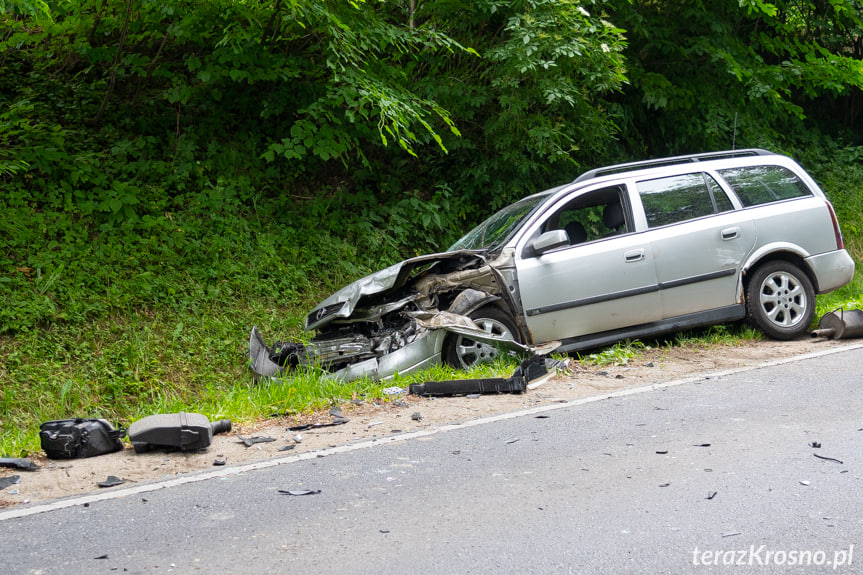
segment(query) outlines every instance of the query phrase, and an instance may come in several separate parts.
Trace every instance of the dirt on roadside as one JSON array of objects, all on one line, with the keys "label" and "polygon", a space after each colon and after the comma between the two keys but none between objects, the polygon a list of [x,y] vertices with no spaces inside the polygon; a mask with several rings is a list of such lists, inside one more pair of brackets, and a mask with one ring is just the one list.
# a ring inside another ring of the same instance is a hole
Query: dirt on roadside
[{"label": "dirt on roadside", "polygon": [[[327,411],[309,416],[262,420],[253,424],[235,425],[231,432],[215,435],[209,448],[196,452],[154,451],[137,455],[130,445],[118,452],[85,459],[51,460],[40,454],[30,458],[40,469],[32,472],[0,467],[0,479],[17,475],[21,480],[0,490],[0,509],[91,493],[102,490],[97,484],[112,476],[121,479],[125,486],[202,472],[223,464],[229,466],[281,457],[395,435],[553,403],[567,402],[591,396],[601,396],[619,390],[662,383],[690,376],[704,376],[725,370],[757,366],[773,360],[847,346],[858,342],[807,338],[788,342],[762,341],[730,346],[657,348],[644,350],[637,359],[623,366],[585,367],[573,361],[568,369],[560,370],[540,386],[521,394],[484,395],[477,397],[424,398],[412,395],[397,395],[378,403],[347,403],[340,406],[341,415],[350,421],[340,425],[292,431],[288,428],[301,425],[331,423],[334,419]],[[247,445],[239,438],[270,438],[274,440]]]}]

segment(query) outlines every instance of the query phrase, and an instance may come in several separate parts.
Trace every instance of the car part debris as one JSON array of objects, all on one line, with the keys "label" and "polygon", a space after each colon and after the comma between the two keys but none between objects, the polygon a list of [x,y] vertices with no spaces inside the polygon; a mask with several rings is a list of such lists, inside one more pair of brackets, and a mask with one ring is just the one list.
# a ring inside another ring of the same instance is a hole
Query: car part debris
[{"label": "car part debris", "polygon": [[863,310],[856,309],[852,310],[845,310],[840,308],[824,315],[819,322],[819,328],[811,332],[811,337],[825,337],[833,339],[855,338],[863,336]]},{"label": "car part debris", "polygon": [[290,431],[301,431],[311,429],[330,427],[341,425],[349,422],[350,420],[346,418],[339,416],[335,416],[332,422],[328,423],[316,423],[304,424],[286,428]]},{"label": "car part debris", "polygon": [[129,428],[129,437],[136,453],[143,453],[153,449],[182,450],[194,450],[206,448],[211,444],[213,435],[231,430],[231,421],[226,419],[221,420],[211,423],[203,414],[180,412],[168,414],[158,414],[145,417],[133,423]]},{"label": "car part debris", "polygon": [[117,486],[125,483],[126,481],[110,474],[105,481],[97,482],[97,486],[104,488]]},{"label": "car part debris", "polygon": [[76,418],[70,419],[48,421],[41,424],[39,436],[42,448],[50,459],[85,458],[115,452],[123,449],[122,438],[127,434],[125,429],[115,429],[106,419],[94,419]]},{"label": "car part debris", "polygon": [[841,464],[844,464],[841,460],[834,458],[820,455],[816,453],[812,454],[817,458],[824,460],[831,461]]},{"label": "car part debris", "polygon": [[244,437],[236,433],[236,437],[247,447],[250,447],[255,444],[260,443],[272,442],[276,441],[273,437],[263,437],[259,436],[251,437]]},{"label": "car part debris", "polygon": [[20,475],[13,475],[9,476],[0,478],[0,490],[5,489],[10,486],[20,483]]},{"label": "car part debris", "polygon": [[431,381],[419,384],[410,384],[410,393],[423,396],[433,396],[479,394],[502,393],[523,393],[527,388],[528,382],[544,377],[548,374],[545,359],[541,356],[534,356],[522,362],[510,378],[484,378],[460,380]]},{"label": "car part debris", "polygon": [[40,469],[39,465],[34,464],[30,458],[0,458],[0,467],[15,468],[30,471],[35,471]]},{"label": "car part debris", "polygon": [[301,496],[312,495],[321,493],[321,490],[285,490],[279,489],[277,493],[284,494],[294,496]]}]

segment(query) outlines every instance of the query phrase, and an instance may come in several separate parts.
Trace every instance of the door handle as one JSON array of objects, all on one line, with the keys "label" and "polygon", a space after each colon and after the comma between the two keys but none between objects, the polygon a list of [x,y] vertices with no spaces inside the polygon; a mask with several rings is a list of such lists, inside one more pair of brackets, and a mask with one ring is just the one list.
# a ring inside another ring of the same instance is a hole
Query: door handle
[{"label": "door handle", "polygon": [[721,236],[723,240],[728,240],[735,239],[740,237],[740,227],[732,227],[734,228],[729,228],[721,230]]},{"label": "door handle", "polygon": [[645,251],[642,247],[641,249],[629,250],[624,253],[625,263],[631,263],[636,262],[644,259],[645,255]]}]

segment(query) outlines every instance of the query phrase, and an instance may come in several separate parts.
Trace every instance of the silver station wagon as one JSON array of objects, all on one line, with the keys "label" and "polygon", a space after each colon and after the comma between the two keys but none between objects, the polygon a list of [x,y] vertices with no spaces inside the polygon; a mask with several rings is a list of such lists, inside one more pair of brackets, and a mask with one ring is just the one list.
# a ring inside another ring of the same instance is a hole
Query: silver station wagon
[{"label": "silver station wagon", "polygon": [[771,338],[788,340],[806,333],[813,319],[816,295],[837,289],[851,281],[855,265],[845,248],[834,210],[813,179],[792,159],[757,148],[677,157],[611,166],[589,171],[571,183],[529,196],[499,211],[455,243],[447,252],[409,259],[346,286],[318,305],[307,317],[305,328],[316,333],[309,341],[266,345],[255,327],[250,338],[250,358],[254,372],[269,377],[299,365],[318,365],[342,379],[361,377],[381,379],[444,362],[458,368],[489,360],[506,347],[536,351],[544,346],[563,352],[589,349],[628,338],[637,338],[747,318]]}]

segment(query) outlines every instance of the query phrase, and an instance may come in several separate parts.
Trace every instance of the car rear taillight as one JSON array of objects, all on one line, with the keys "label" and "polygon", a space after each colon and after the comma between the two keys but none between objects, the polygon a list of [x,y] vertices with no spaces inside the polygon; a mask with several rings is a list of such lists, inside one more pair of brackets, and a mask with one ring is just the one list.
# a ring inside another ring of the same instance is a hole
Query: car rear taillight
[{"label": "car rear taillight", "polygon": [[844,241],[842,235],[834,209],[832,205],[829,201],[825,201],[827,205],[831,218],[833,225],[836,242],[837,245],[837,249],[844,249]]}]

